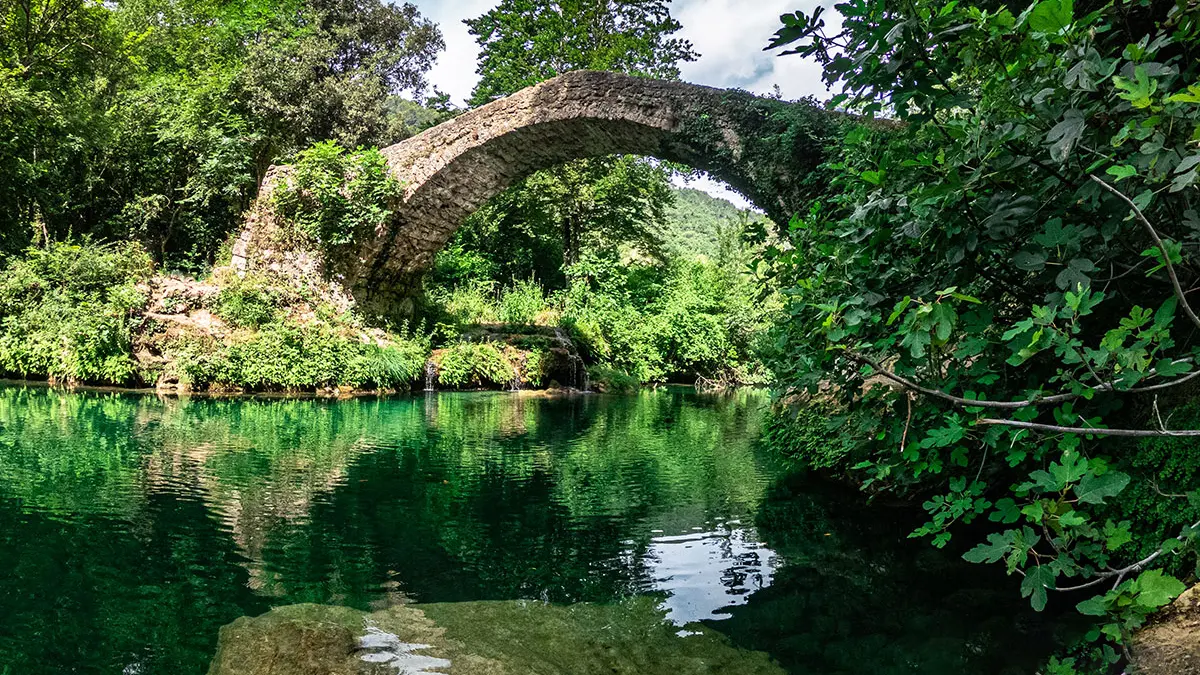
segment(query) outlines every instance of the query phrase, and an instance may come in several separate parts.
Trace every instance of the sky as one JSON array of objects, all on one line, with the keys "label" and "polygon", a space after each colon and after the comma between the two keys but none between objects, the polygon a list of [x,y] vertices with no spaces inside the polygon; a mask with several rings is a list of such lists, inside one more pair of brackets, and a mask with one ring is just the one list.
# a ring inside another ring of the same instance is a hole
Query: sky
[{"label": "sky", "polygon": [[[812,0],[673,0],[671,12],[683,27],[678,36],[691,41],[700,56],[697,61],[681,64],[682,80],[722,88],[739,88],[761,94],[771,94],[777,84],[784,98],[793,99],[811,95],[821,99],[829,98],[818,65],[796,56],[781,56],[763,50],[780,24],[779,15],[799,10],[810,11],[817,3]],[[462,20],[483,14],[497,4],[497,0],[411,0],[428,17],[440,25],[447,45],[429,75],[429,81],[461,105],[470,94],[477,80],[476,68],[477,46]],[[746,200],[717,181],[704,177],[687,185],[731,201],[742,207],[751,206]],[[683,178],[676,178],[676,184],[683,185]]]}]

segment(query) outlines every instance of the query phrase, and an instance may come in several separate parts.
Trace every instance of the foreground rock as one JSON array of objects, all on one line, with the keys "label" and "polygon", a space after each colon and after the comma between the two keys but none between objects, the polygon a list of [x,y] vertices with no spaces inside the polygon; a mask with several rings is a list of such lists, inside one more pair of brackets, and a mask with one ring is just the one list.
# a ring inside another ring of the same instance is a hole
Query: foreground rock
[{"label": "foreground rock", "polygon": [[614,605],[579,604],[565,607],[522,601],[477,602],[398,606],[372,613],[323,605],[296,605],[278,608],[258,617],[243,617],[221,629],[219,646],[208,675],[670,675],[694,675],[728,673],[743,675],[784,675],[765,653],[736,649],[723,636],[699,627],[682,637],[650,599],[641,598]]},{"label": "foreground rock", "polygon": [[1193,586],[1170,605],[1155,619],[1154,623],[1141,630],[1135,635],[1133,653],[1139,675],[1191,675],[1200,672],[1200,590],[1200,586]]}]

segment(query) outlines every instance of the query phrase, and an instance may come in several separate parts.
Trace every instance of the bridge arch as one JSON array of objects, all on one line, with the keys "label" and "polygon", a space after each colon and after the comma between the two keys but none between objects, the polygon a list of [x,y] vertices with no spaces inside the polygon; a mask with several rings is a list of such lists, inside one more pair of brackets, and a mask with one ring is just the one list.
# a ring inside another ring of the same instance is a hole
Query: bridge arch
[{"label": "bridge arch", "polygon": [[[366,241],[357,242],[353,254],[332,263],[332,271],[360,303],[382,309],[398,296],[410,295],[423,272],[465,219],[492,197],[531,173],[576,159],[621,154],[643,155],[680,163],[709,172],[746,196],[777,222],[783,222],[822,186],[817,170],[834,132],[834,119],[811,101],[794,103],[751,95],[745,92],[596,71],[572,71],[471,111],[382,150],[392,174],[405,188],[389,222]],[[234,265],[241,270],[280,265],[281,253],[264,242],[264,217],[253,213],[234,246]],[[261,204],[285,166],[270,172],[258,199]]]}]

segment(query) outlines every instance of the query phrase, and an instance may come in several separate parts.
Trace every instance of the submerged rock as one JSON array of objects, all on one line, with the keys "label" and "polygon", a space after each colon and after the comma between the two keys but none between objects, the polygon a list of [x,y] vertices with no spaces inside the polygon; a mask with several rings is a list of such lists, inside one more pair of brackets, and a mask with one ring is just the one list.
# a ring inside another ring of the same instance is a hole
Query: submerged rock
[{"label": "submerged rock", "polygon": [[344,607],[309,605],[284,606],[257,617],[243,617],[221,629],[219,646],[208,675],[541,675],[699,675],[725,673],[744,675],[784,675],[765,653],[738,649],[719,633],[695,625],[684,633],[668,621],[652,599],[640,598],[612,605],[582,604],[560,606],[524,601],[476,602],[396,606],[372,614]]},{"label": "submerged rock", "polygon": [[1200,673],[1200,586],[1193,586],[1179,597],[1156,617],[1153,623],[1137,632],[1134,638],[1133,653],[1138,675],[1180,675]]}]

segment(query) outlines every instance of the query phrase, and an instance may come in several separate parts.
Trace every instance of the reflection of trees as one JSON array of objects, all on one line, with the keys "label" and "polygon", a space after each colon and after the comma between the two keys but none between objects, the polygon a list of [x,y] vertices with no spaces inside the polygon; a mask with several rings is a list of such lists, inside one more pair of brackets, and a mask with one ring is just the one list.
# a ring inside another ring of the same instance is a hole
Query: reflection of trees
[{"label": "reflection of trees", "polygon": [[57,675],[61,673],[202,673],[211,656],[217,627],[236,616],[264,611],[267,607],[247,590],[242,558],[199,501],[148,495],[132,520],[84,513],[70,519],[24,507],[14,500],[0,498],[0,618],[0,662],[15,675]]},{"label": "reflection of trees", "polygon": [[0,660],[21,673],[55,673],[101,661],[109,673],[142,662],[145,672],[199,672],[221,624],[275,602],[341,602],[365,608],[414,596],[423,600],[535,597],[558,601],[608,601],[646,589],[645,556],[652,528],[677,530],[713,515],[754,512],[768,472],[750,445],[755,417],[735,402],[698,405],[675,393],[646,393],[636,397],[535,398],[493,394],[340,401],[174,399],[0,388],[0,551],[15,561],[0,571],[0,614],[14,629],[0,636]]},{"label": "reflection of trees", "polygon": [[725,514],[731,509],[751,512],[761,489],[746,419],[732,425],[722,417],[740,410],[689,406],[681,396],[658,394],[633,399],[585,398],[548,399],[496,396],[440,396],[417,401],[427,422],[414,436],[375,436],[376,452],[358,457],[337,487],[313,507],[309,520],[299,527],[274,531],[263,564],[288,587],[282,593],[295,600],[329,601],[322,592],[359,606],[368,604],[373,587],[399,580],[404,591],[424,601],[488,598],[537,597],[558,601],[605,600],[630,594],[648,585],[642,555],[649,544],[648,520],[657,522],[677,508]]},{"label": "reflection of trees", "polygon": [[747,605],[732,609],[733,620],[710,624],[745,648],[767,651],[791,671],[814,675],[905,674],[943,675],[1032,673],[1054,647],[1054,617],[1034,613],[1012,591],[1012,579],[961,561],[959,552],[937,551],[922,542],[905,539],[914,526],[905,515],[862,506],[860,494],[848,495],[793,475],[776,484],[758,512],[757,523],[761,537],[788,562],[776,572],[773,586],[752,595]]}]

